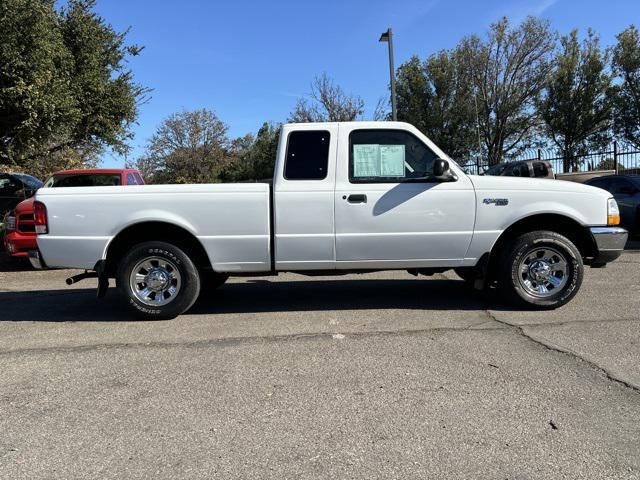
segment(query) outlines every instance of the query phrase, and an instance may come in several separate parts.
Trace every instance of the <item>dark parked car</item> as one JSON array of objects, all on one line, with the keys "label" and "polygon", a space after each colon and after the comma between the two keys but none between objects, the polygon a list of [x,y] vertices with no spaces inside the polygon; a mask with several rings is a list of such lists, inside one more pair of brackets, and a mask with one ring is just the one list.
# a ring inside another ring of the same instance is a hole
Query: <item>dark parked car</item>
[{"label": "dark parked car", "polygon": [[0,173],[0,219],[2,219],[6,213],[14,208],[20,202],[34,195],[37,189],[43,185],[42,181],[30,175],[15,173]]},{"label": "dark parked car", "polygon": [[609,175],[594,178],[585,182],[585,184],[601,188],[610,192],[618,204],[621,215],[621,225],[631,233],[636,235],[640,234],[640,176],[624,175]]},{"label": "dark parked car", "polygon": [[483,173],[486,175],[497,176],[512,176],[521,177],[544,178],[554,179],[555,178],[551,162],[544,160],[522,160],[498,164],[491,167]]}]

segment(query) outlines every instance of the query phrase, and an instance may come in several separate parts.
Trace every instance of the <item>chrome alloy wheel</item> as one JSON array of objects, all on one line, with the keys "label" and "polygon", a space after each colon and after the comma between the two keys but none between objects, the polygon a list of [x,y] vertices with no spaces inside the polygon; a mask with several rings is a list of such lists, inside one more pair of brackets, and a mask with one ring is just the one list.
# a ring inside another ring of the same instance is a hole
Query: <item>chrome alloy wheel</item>
[{"label": "chrome alloy wheel", "polygon": [[181,285],[181,276],[176,266],[170,261],[164,258],[152,256],[144,259],[137,263],[131,272],[129,281],[131,290],[137,299],[144,304],[150,306],[162,306],[167,304],[174,300],[180,291]]},{"label": "chrome alloy wheel", "polygon": [[568,265],[567,260],[563,254],[554,249],[545,247],[533,249],[525,255],[518,265],[519,279],[520,283],[527,293],[533,296],[540,297],[548,297],[555,294],[564,288],[568,280]]}]

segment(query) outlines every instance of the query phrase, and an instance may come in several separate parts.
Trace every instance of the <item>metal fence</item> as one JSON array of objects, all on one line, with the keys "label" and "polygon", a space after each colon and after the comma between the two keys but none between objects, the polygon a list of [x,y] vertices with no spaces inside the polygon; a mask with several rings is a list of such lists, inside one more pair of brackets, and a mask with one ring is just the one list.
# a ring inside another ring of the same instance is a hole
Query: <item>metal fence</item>
[{"label": "metal fence", "polygon": [[[566,159],[555,150],[539,149],[528,151],[512,161],[525,160],[542,160],[551,162],[553,169],[555,173],[585,172],[597,170],[614,170],[618,173],[640,174],[640,150],[628,145],[623,145],[617,142],[613,142],[606,151],[592,152],[577,156],[573,159]],[[486,160],[477,159],[460,163],[462,167],[468,174],[476,174],[481,173],[489,167]]]}]

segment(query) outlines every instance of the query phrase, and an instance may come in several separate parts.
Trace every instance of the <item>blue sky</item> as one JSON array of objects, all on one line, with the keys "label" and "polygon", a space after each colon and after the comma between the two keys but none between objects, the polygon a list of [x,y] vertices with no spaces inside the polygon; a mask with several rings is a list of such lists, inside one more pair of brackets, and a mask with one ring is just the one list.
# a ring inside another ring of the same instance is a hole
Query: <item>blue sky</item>
[{"label": "blue sky", "polygon": [[[325,71],[348,92],[358,94],[366,101],[367,115],[371,115],[379,98],[387,96],[388,72],[386,44],[378,43],[379,34],[391,26],[394,32],[396,66],[414,54],[424,57],[441,49],[452,47],[466,34],[484,32],[490,23],[505,15],[517,22],[530,14],[549,19],[555,29],[565,34],[575,27],[583,31],[590,27],[600,34],[603,44],[612,44],[617,33],[632,23],[640,26],[640,0],[332,0],[316,1],[180,0],[98,0],[97,11],[119,31],[131,27],[129,42],[146,46],[141,55],[131,60],[130,66],[139,82],[153,89],[150,101],[141,106],[130,157],[134,158],[142,153],[146,141],[165,117],[178,110],[204,108],[213,109],[229,127],[231,137],[257,131],[264,120],[285,121],[298,96],[308,94],[313,77]],[[104,166],[122,166],[124,158],[105,154]]]}]

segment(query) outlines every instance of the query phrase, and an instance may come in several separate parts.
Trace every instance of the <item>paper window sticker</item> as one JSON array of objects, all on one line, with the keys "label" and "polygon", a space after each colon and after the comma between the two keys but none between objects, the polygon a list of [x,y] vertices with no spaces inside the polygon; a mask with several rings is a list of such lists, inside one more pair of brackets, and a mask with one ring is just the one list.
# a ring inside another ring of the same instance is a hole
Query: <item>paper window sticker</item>
[{"label": "paper window sticker", "polygon": [[354,164],[354,177],[376,177],[380,176],[380,163],[379,159],[380,155],[380,146],[377,144],[358,144],[353,146]]},{"label": "paper window sticker", "polygon": [[380,164],[381,176],[386,177],[405,177],[405,145],[380,145]]}]

